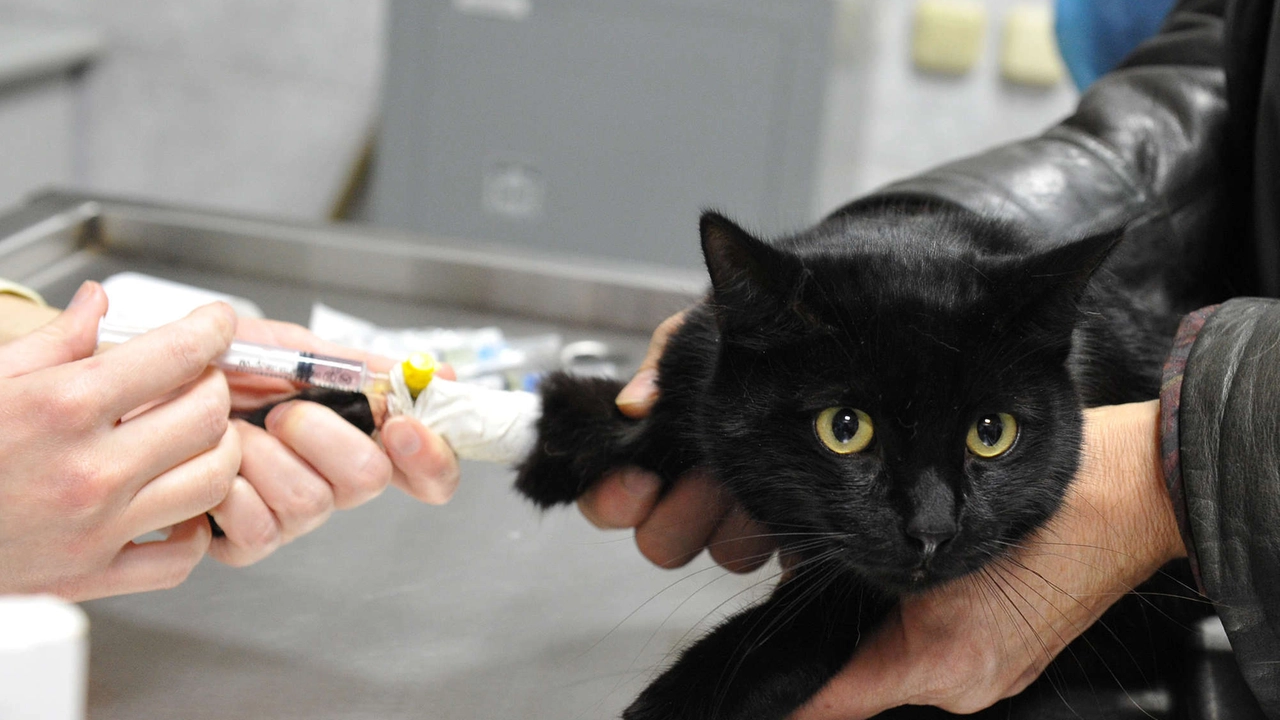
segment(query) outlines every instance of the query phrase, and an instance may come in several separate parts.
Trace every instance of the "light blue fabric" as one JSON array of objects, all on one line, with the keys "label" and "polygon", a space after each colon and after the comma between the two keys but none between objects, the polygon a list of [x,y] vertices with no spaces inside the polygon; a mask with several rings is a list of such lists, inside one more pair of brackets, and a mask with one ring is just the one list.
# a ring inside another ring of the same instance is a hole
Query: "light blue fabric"
[{"label": "light blue fabric", "polygon": [[1114,67],[1141,42],[1156,33],[1163,19],[1173,5],[1175,0],[1056,0],[1055,17],[1055,29],[1061,55],[1077,87],[1082,90]]}]

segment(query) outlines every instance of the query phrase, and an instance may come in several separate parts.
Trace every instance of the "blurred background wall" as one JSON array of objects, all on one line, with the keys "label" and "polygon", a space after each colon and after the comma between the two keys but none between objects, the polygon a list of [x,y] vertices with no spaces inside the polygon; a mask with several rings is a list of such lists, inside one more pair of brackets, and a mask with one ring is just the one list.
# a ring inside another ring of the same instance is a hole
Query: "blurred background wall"
[{"label": "blurred background wall", "polygon": [[[324,218],[376,113],[383,56],[385,3],[373,0],[0,0],[0,23],[39,31],[51,28],[89,28],[102,34],[103,46],[83,75],[75,94],[72,144],[75,160],[57,180],[95,191],[294,217]],[[0,87],[0,110],[33,87]],[[37,166],[29,168],[35,186],[53,180]],[[17,199],[10,193],[0,203],[9,204]]]},{"label": "blurred background wall", "polygon": [[[0,85],[0,204],[9,205],[34,188],[55,184],[120,195],[298,218],[324,218],[340,195],[368,133],[380,113],[390,12],[386,0],[0,0],[0,30],[87,29],[101,39],[83,71],[57,79],[55,90],[31,80]],[[814,216],[891,179],[1042,129],[1070,111],[1076,95],[1067,78],[1050,87],[1027,87],[1002,79],[998,66],[1002,29],[1009,11],[1029,5],[1047,6],[1049,0],[977,0],[985,12],[985,33],[975,67],[957,76],[926,73],[913,66],[911,42],[917,3],[904,0],[832,0],[835,7],[819,153],[810,215]],[[698,204],[718,204],[720,198],[696,198]],[[451,0],[456,8],[478,1]]]}]

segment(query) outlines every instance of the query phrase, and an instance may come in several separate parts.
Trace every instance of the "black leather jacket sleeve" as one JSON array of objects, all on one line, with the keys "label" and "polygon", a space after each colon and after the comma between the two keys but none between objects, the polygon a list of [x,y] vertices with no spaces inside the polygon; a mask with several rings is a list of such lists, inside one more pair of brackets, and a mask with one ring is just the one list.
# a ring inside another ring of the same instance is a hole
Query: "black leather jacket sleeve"
[{"label": "black leather jacket sleeve", "polygon": [[1178,425],[1182,487],[1191,539],[1199,562],[1201,584],[1217,607],[1243,675],[1268,717],[1280,718],[1280,405],[1280,301],[1241,297],[1227,302],[1208,318],[1192,346],[1182,383]]},{"label": "black leather jacket sleeve", "polygon": [[1175,7],[1159,34],[1142,45],[1116,70],[1102,77],[1083,94],[1076,113],[1038,137],[1011,143],[892,184],[848,206],[905,199],[951,202],[989,217],[999,217],[1041,233],[1049,243],[1081,238],[1104,227],[1129,226],[1113,266],[1140,274],[1148,271],[1153,253],[1181,269],[1168,291],[1179,297],[1195,294],[1198,301],[1186,309],[1209,303],[1213,295],[1202,290],[1212,259],[1223,254],[1203,238],[1221,235],[1221,221],[1226,212],[1221,180],[1225,164],[1226,88],[1222,59],[1225,0],[1184,0]]}]

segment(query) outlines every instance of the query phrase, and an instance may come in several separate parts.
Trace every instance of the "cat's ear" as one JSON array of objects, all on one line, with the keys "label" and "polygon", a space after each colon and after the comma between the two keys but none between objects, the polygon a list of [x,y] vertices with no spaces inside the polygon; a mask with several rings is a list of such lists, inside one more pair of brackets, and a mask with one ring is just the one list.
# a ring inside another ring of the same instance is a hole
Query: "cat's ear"
[{"label": "cat's ear", "polygon": [[708,211],[701,216],[700,227],[703,253],[712,285],[712,303],[722,330],[727,332],[752,329],[782,329],[777,326],[798,308],[798,299],[804,288],[806,273],[797,260],[752,236],[732,221],[717,213]]},{"label": "cat's ear", "polygon": [[1124,227],[1107,230],[1075,241],[1060,245],[1017,259],[1006,271],[1006,303],[1017,311],[1012,320],[1039,335],[1047,346],[1069,349],[1071,334],[1078,320],[1078,306],[1091,278],[1115,248],[1124,235]]},{"label": "cat's ear", "polygon": [[1027,259],[1024,268],[1029,278],[1039,289],[1037,295],[1056,295],[1074,305],[1079,299],[1092,276],[1115,248],[1124,235],[1124,226],[1107,230],[1090,236],[1045,250]]},{"label": "cat's ear", "polygon": [[753,295],[768,289],[770,285],[769,269],[775,265],[777,253],[765,243],[755,238],[729,219],[713,211],[703,212],[700,221],[700,230],[703,253],[715,296],[722,301],[741,298],[748,299]]}]

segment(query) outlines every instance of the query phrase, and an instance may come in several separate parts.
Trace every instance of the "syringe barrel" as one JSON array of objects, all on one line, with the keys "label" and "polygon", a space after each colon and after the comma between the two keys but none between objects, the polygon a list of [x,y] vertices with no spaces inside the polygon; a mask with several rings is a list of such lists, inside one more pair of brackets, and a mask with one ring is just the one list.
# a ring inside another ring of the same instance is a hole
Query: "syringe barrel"
[{"label": "syringe barrel", "polygon": [[[384,386],[386,377],[369,372],[365,362],[241,341],[234,341],[226,352],[214,359],[213,364],[225,370],[249,373],[330,389],[359,392],[378,387],[378,378]],[[101,323],[99,327],[99,345],[121,344],[148,331],[144,329]]]},{"label": "syringe barrel", "polygon": [[355,392],[362,391],[367,379],[367,368],[363,362],[295,350],[269,347],[234,341],[228,351],[217,359],[216,364],[228,370],[251,373],[293,381],[317,387]]}]

